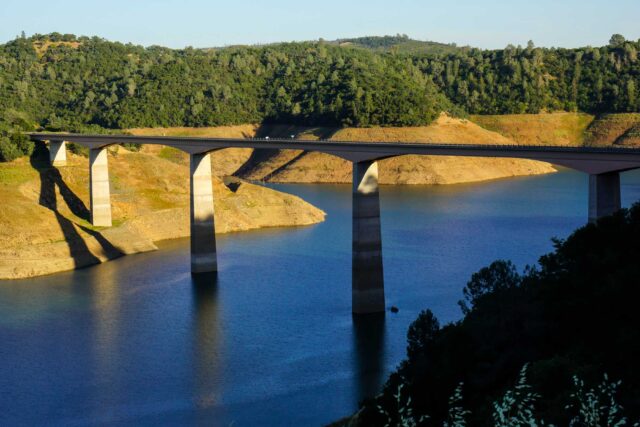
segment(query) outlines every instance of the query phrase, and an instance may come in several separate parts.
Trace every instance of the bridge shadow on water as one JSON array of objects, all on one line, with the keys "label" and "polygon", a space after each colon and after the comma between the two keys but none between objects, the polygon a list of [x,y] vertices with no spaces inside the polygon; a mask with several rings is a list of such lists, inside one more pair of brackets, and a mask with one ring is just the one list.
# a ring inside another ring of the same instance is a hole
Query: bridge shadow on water
[{"label": "bridge shadow on water", "polygon": [[49,152],[45,144],[41,142],[36,142],[35,149],[30,159],[31,166],[39,173],[40,185],[39,204],[53,212],[60,227],[69,248],[70,254],[74,261],[76,267],[81,267],[96,264],[101,261],[92,253],[78,230],[79,229],[91,236],[101,245],[104,252],[109,258],[120,256],[122,252],[100,233],[87,227],[72,221],[66,217],[60,212],[56,192],[57,188],[64,202],[73,215],[85,221],[90,221],[90,212],[82,200],[67,185],[58,169],[50,164],[49,157]]},{"label": "bridge shadow on water", "polygon": [[356,405],[364,399],[373,397],[380,392],[385,377],[384,362],[385,336],[385,313],[375,313],[377,314],[353,315],[354,340],[355,356],[354,360],[357,384]]}]

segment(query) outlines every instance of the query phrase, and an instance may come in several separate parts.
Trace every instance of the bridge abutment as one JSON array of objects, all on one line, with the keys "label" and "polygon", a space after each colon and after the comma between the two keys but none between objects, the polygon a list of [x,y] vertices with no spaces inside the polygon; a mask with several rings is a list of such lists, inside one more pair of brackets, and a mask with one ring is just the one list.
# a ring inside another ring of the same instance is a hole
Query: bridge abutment
[{"label": "bridge abutment", "polygon": [[378,180],[378,167],[376,161],[353,162],[353,186],[352,197],[353,201],[352,226],[352,312],[358,314],[385,312],[385,304],[381,234],[380,210]]},{"label": "bridge abutment", "polygon": [[110,190],[108,164],[108,155],[106,146],[101,148],[91,148],[89,152],[90,174],[90,201],[91,223],[95,226],[111,227],[112,221],[110,198]]},{"label": "bridge abutment", "polygon": [[600,218],[612,214],[621,209],[620,182],[620,173],[616,171],[599,174],[591,174],[589,177],[589,222],[594,223]]},{"label": "bridge abutment", "polygon": [[212,181],[210,153],[190,154],[190,205],[191,243],[191,273],[217,272],[217,260],[215,230],[213,188]]},{"label": "bridge abutment", "polygon": [[49,140],[49,146],[50,162],[52,166],[66,166],[66,144],[64,140]]}]

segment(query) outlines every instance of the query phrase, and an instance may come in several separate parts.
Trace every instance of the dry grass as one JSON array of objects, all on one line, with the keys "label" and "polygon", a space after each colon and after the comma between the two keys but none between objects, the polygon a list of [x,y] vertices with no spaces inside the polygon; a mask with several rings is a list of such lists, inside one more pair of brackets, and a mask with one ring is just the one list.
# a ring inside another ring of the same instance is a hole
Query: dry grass
[{"label": "dry grass", "polygon": [[348,128],[338,131],[331,139],[335,140],[358,141],[408,142],[435,143],[485,144],[495,144],[499,145],[514,144],[514,141],[497,133],[485,129],[470,121],[453,118],[443,114],[430,125],[421,127],[407,127],[399,128],[383,127],[361,128]]},{"label": "dry grass", "polygon": [[34,41],[33,46],[38,56],[41,57],[46,53],[49,48],[60,46],[65,46],[69,47],[73,49],[77,49],[82,43],[75,41],[69,42],[63,41],[55,42],[47,40],[48,41]]},{"label": "dry grass", "polygon": [[203,137],[236,138],[247,138],[254,137],[260,125],[252,124],[246,124],[244,125],[192,128],[190,127],[151,128],[137,128],[127,129],[128,132],[134,135],[147,136],[180,136]]},{"label": "dry grass", "polygon": [[627,113],[623,114],[607,114],[597,118],[592,124],[586,132],[585,144],[592,146],[621,145],[636,145],[638,142],[638,137],[637,130],[640,125],[640,113]]},{"label": "dry grass", "polygon": [[507,115],[471,115],[471,120],[486,129],[500,134],[513,140],[518,144],[531,145],[555,145],[578,146],[583,144],[586,130],[595,118],[591,115],[580,113],[564,113]]},{"label": "dry grass", "polygon": [[[402,156],[380,161],[380,182],[384,184],[448,184],[479,181],[522,175],[529,175],[553,172],[553,168],[548,164],[526,160],[495,159],[433,156]],[[332,129],[316,129],[312,133],[333,133],[331,140],[442,143],[495,144],[501,145],[516,144],[513,140],[483,128],[467,120],[461,120],[442,115],[431,126],[421,127],[389,128],[384,127]],[[347,183],[351,181],[351,164],[339,158],[320,153],[303,153],[289,150],[257,155],[251,159],[250,167],[244,167],[241,171],[241,176],[275,182],[300,182],[309,183],[318,182]]]},{"label": "dry grass", "polygon": [[[12,201],[0,204],[0,278],[18,278],[66,270],[107,260],[119,255],[155,249],[153,241],[189,236],[189,167],[146,153],[133,153],[116,146],[109,153],[112,215],[114,220],[114,227],[102,230],[97,236],[94,229],[85,219],[78,216],[78,207],[86,210],[89,205],[88,182],[88,162],[86,158],[68,153],[68,165],[60,168],[35,169],[26,157],[10,163],[0,163],[0,201]],[[242,182],[232,192],[219,178],[214,178],[216,232],[241,231],[264,227],[312,224],[323,220],[324,213],[297,197]],[[73,200],[63,197],[65,187],[74,195]],[[43,188],[48,188],[47,195],[43,200]]]}]

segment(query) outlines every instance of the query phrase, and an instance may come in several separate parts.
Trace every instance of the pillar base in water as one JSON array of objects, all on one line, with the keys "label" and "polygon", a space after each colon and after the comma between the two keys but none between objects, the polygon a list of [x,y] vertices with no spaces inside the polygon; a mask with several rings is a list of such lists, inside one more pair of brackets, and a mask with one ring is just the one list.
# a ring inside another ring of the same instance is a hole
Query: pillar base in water
[{"label": "pillar base in water", "polygon": [[600,218],[610,215],[621,209],[620,182],[620,177],[619,172],[610,172],[606,173],[589,176],[589,222],[594,223]]}]

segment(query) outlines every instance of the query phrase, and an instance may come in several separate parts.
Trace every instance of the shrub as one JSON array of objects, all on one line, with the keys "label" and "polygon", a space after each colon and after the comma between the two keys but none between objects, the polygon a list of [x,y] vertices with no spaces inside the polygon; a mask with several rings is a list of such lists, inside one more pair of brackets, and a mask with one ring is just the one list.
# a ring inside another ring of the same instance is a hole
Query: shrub
[{"label": "shrub", "polygon": [[22,156],[22,152],[16,147],[8,137],[0,137],[0,161],[9,162],[14,160]]},{"label": "shrub", "polygon": [[30,156],[33,152],[35,147],[34,143],[27,135],[20,132],[15,132],[10,135],[10,140],[13,145],[24,155]]},{"label": "shrub", "polygon": [[132,143],[124,143],[119,145],[130,151],[134,152],[138,152],[141,150],[142,146],[142,144]]},{"label": "shrub", "polygon": [[84,157],[88,157],[89,155],[89,149],[85,147],[78,144],[72,143],[68,143],[67,145],[67,149],[71,152],[77,155],[83,156]]}]

